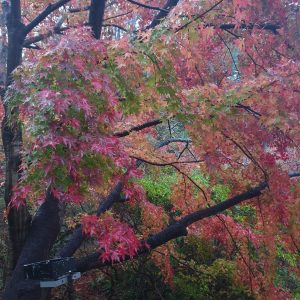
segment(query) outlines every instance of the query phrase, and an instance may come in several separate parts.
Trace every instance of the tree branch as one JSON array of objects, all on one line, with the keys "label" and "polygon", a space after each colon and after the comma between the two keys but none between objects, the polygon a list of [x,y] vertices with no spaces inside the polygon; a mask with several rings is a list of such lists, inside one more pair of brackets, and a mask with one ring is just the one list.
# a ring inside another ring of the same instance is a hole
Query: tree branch
[{"label": "tree branch", "polygon": [[[84,239],[84,237],[82,233],[82,225],[75,229],[75,230],[68,241],[60,251],[59,254],[60,257],[65,257],[72,256],[82,243]],[[100,203],[96,213],[97,216],[99,216],[106,211],[112,207],[114,203],[122,201],[121,192],[123,184],[119,181],[117,184],[108,196]]]},{"label": "tree branch", "polygon": [[155,27],[160,24],[165,17],[169,14],[170,10],[178,4],[179,0],[168,0],[164,7],[163,8],[164,11],[160,11],[154,18],[150,24],[150,25],[147,26],[146,29],[150,29]]},{"label": "tree branch", "polygon": [[[261,195],[262,191],[268,186],[267,182],[263,182],[255,187],[247,191],[213,206],[194,212],[183,217],[179,220],[146,240],[148,247],[144,247],[137,253],[136,257],[147,253],[159,246],[164,244],[173,239],[187,235],[187,227],[192,224],[203,219],[216,215],[247,200],[249,200]],[[108,266],[118,263],[118,262],[107,261],[103,262],[99,259],[100,252],[96,252],[85,257],[79,258],[76,263],[77,267],[77,270],[83,273],[92,269]],[[291,178],[300,176],[300,172],[288,173]],[[124,259],[120,259],[119,263],[131,259],[131,257],[125,257]]]},{"label": "tree branch", "polygon": [[127,130],[120,132],[118,132],[114,133],[114,136],[119,137],[124,137],[130,134],[130,133],[139,131],[150,127],[155,126],[162,123],[162,120],[160,119],[156,119],[147,122],[140,125],[135,126]]},{"label": "tree branch", "polygon": [[37,16],[23,29],[23,33],[25,36],[38,25],[53,12],[61,7],[67,3],[71,1],[69,0],[60,0],[53,4],[50,4]]},{"label": "tree branch", "polygon": [[119,29],[125,32],[127,32],[129,31],[125,28],[117,24],[102,24],[102,27],[114,27]]},{"label": "tree branch", "polygon": [[[255,24],[251,23],[247,24],[246,23],[242,23],[242,24],[238,26],[235,24],[224,24],[219,26],[220,29],[227,30],[234,29],[237,27],[241,29],[252,29],[256,28],[260,29],[269,30],[273,32],[274,34],[278,34],[277,30],[281,28],[282,27],[278,24],[266,23]],[[212,25],[206,25],[209,26],[214,26]]]},{"label": "tree branch", "polygon": [[175,32],[177,32],[185,28],[192,23],[197,20],[201,18],[211,11],[224,1],[225,0],[220,0],[217,2],[212,6],[208,9],[202,13],[193,17],[192,19],[183,25],[178,28]]},{"label": "tree branch", "polygon": [[192,141],[191,139],[177,138],[172,138],[168,139],[164,141],[157,143],[156,148],[161,148],[170,144],[171,143],[177,142],[184,143],[191,143]]},{"label": "tree branch", "polygon": [[160,11],[164,13],[168,13],[169,11],[163,8],[159,8],[159,7],[152,6],[145,4],[132,0],[126,0],[129,2],[138,6],[149,9],[156,10]]},{"label": "tree branch", "polygon": [[62,27],[63,24],[65,20],[65,15],[62,15],[59,19],[54,26],[52,30],[50,30],[46,33],[37,35],[26,39],[25,40],[23,44],[23,47],[28,48],[32,48],[31,44],[39,42],[44,40],[50,37],[55,34],[62,34],[62,32],[68,30],[74,26],[66,26]]},{"label": "tree branch", "polygon": [[150,161],[147,160],[139,157],[131,156],[130,157],[139,161],[142,162],[152,165],[157,166],[172,166],[176,164],[184,164],[199,163],[204,161],[202,160],[184,161],[175,161],[163,163]]}]

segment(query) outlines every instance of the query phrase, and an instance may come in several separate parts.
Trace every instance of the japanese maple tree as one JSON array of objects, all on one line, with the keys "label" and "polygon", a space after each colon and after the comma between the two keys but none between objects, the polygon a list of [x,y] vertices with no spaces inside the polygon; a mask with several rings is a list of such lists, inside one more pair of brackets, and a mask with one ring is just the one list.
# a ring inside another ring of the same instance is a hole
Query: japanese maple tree
[{"label": "japanese maple tree", "polygon": [[[2,26],[3,44],[7,36],[7,55],[3,52],[6,74],[2,90],[4,113],[2,132],[6,161],[5,197],[12,252],[13,275],[6,288],[4,299],[41,299],[41,291],[36,282],[24,281],[22,271],[24,264],[55,257],[76,256],[77,270],[83,273],[150,253],[159,246],[165,254],[163,260],[153,257],[168,282],[172,283],[172,267],[168,257],[176,254],[172,240],[189,234],[218,241],[230,255],[234,249],[237,268],[236,279],[248,287],[254,297],[270,299],[288,299],[291,295],[273,282],[276,272],[276,246],[280,245],[286,252],[296,256],[299,252],[299,177],[300,108],[299,29],[297,25],[300,5],[298,1],[278,0],[209,0],[189,1],[164,0],[138,2],[130,0],[110,1],[75,1],[61,0],[55,3],[11,0],[2,4],[2,15],[6,21]],[[176,174],[176,182],[172,184],[171,203],[169,208],[149,200],[139,181],[144,175],[143,165],[151,165],[158,169],[171,166]],[[77,226],[56,255],[51,252],[60,232],[69,206],[79,206],[88,203],[94,212],[79,215]],[[125,207],[136,208],[141,212],[142,225],[135,226],[119,209],[114,209],[116,202]],[[79,258],[75,252],[87,238],[96,241],[94,253]],[[216,199],[215,190],[220,183],[228,189],[228,199]],[[169,124],[169,137],[162,140],[156,128],[157,124]],[[251,208],[252,217],[236,218],[234,209]],[[170,120],[179,123],[183,135],[172,135]],[[289,268],[297,273],[297,264]]]}]

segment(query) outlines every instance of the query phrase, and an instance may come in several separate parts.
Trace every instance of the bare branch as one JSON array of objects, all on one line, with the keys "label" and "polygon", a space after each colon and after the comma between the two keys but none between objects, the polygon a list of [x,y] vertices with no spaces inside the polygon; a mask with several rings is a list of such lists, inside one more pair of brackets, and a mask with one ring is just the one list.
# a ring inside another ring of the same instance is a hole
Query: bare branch
[{"label": "bare branch", "polygon": [[202,160],[184,161],[175,161],[162,163],[158,162],[149,161],[145,159],[133,156],[130,156],[130,157],[139,161],[142,162],[152,165],[157,166],[174,166],[176,164],[186,164],[199,163],[204,161]]},{"label": "bare branch", "polygon": [[201,18],[211,11],[223,2],[225,0],[220,0],[217,2],[212,6],[204,12],[198,15],[197,15],[191,19],[191,20],[186,23],[178,28],[175,32],[177,32],[185,28],[192,23],[197,20]]},{"label": "bare branch", "polygon": [[191,139],[175,138],[171,138],[169,139],[168,139],[164,141],[157,143],[156,148],[161,148],[170,144],[171,143],[179,142],[182,143],[191,143]]},{"label": "bare branch", "polygon": [[102,27],[114,27],[119,29],[125,32],[128,32],[128,30],[121,26],[116,24],[102,24]]},{"label": "bare branch", "polygon": [[[237,27],[241,29],[252,29],[256,28],[260,29],[269,30],[273,32],[274,34],[278,34],[277,30],[281,28],[282,27],[278,24],[268,23],[252,24],[254,23],[245,24],[247,23],[242,23],[242,24],[238,26],[235,24],[224,24],[219,27],[219,28],[227,31],[231,29],[235,29]],[[207,26],[211,26],[213,25],[209,25]],[[230,33],[232,34],[231,31]]]},{"label": "bare branch", "polygon": [[159,8],[159,7],[152,6],[145,4],[132,0],[126,0],[131,3],[139,6],[145,8],[149,9],[156,10],[166,13],[170,12],[169,11],[163,8]]},{"label": "bare branch", "polygon": [[133,12],[133,10],[132,10],[128,11],[128,12],[117,15],[112,16],[105,19],[102,21],[107,21],[111,19],[113,19],[127,15]]}]

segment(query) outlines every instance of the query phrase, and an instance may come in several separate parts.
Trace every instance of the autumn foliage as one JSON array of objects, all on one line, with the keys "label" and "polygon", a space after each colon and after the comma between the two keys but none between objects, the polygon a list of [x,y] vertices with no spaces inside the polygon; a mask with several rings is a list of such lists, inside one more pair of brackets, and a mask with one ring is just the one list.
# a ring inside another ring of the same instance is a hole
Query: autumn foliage
[{"label": "autumn foliage", "polygon": [[[247,286],[254,296],[266,299],[287,299],[291,295],[273,282],[278,268],[276,247],[281,246],[287,254],[298,255],[300,242],[299,227],[299,183],[296,176],[299,171],[300,72],[299,61],[300,39],[296,22],[300,3],[281,0],[265,1],[234,0],[230,1],[180,1],[156,27],[147,28],[155,15],[155,11],[124,1],[104,13],[108,23],[111,18],[124,30],[117,39],[108,25],[103,31],[101,40],[93,39],[90,29],[73,25],[85,18],[85,11],[70,19],[69,27],[61,36],[50,38],[37,53],[27,49],[23,65],[13,73],[14,82],[7,91],[5,100],[9,108],[9,123],[21,123],[23,130],[22,175],[18,185],[14,187],[10,207],[19,207],[26,204],[34,211],[44,202],[47,189],[60,202],[69,205],[91,203],[96,209],[100,197],[105,197],[115,185],[122,182],[122,204],[128,208],[127,213],[136,208],[140,210],[142,223],[137,226],[120,210],[111,210],[103,214],[92,215],[84,214],[80,219],[83,234],[96,239],[101,263],[120,262],[151,250],[148,237],[198,211],[211,207],[261,184],[266,185],[257,197],[210,217],[188,222],[187,234],[217,241],[226,251],[228,257],[234,253],[237,269],[235,279]],[[148,171],[144,166],[149,164],[159,179],[159,168],[172,167],[176,180],[172,183],[169,207],[150,200],[139,181]],[[130,131],[134,127],[155,119],[167,124],[171,119],[180,123],[187,138],[172,136],[162,139],[154,127]],[[172,268],[169,258],[177,255],[173,241],[160,247],[165,254],[163,260],[153,253],[153,260],[161,268],[166,280],[172,285]],[[226,188],[226,198],[215,197],[218,184]],[[162,7],[165,1],[149,1],[156,7]],[[252,212],[243,217],[238,216],[237,210]],[[290,270],[297,273],[297,265],[289,265]]]}]

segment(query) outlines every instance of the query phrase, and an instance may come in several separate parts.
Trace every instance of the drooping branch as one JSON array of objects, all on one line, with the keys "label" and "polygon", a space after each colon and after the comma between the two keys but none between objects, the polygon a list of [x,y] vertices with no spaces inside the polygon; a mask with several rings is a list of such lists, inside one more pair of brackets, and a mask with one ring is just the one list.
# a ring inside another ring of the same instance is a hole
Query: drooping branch
[{"label": "drooping branch", "polygon": [[151,127],[155,126],[162,123],[162,120],[160,119],[155,119],[144,123],[140,125],[135,126],[127,130],[120,132],[118,132],[114,133],[114,136],[119,137],[124,137],[128,135],[133,132],[135,132]]},{"label": "drooping branch", "polygon": [[[222,202],[216,205],[203,209],[197,211],[193,213],[186,215],[176,222],[170,225],[158,233],[153,235],[146,240],[147,247],[142,248],[137,254],[136,257],[147,253],[159,246],[164,244],[173,239],[187,235],[187,227],[192,224],[203,219],[216,215],[228,209],[248,200],[252,199],[261,195],[264,189],[268,186],[267,182],[263,182],[255,187],[247,191]],[[104,262],[99,259],[100,253],[97,252],[90,255],[77,259],[77,268],[81,273],[94,269],[112,265],[112,261],[106,261]],[[300,177],[300,172],[289,173],[290,178],[296,177]],[[132,258],[129,257],[125,257],[124,259],[120,259],[120,263]]]},{"label": "drooping branch", "polygon": [[50,4],[38,15],[24,28],[23,33],[25,36],[37,26],[53,12],[69,2],[71,1],[69,0],[60,0],[53,4]]},{"label": "drooping branch", "polygon": [[126,0],[129,2],[138,6],[149,9],[156,10],[166,13],[168,13],[168,10],[164,9],[165,8],[161,8],[154,6],[152,6],[145,4],[132,0]]}]

